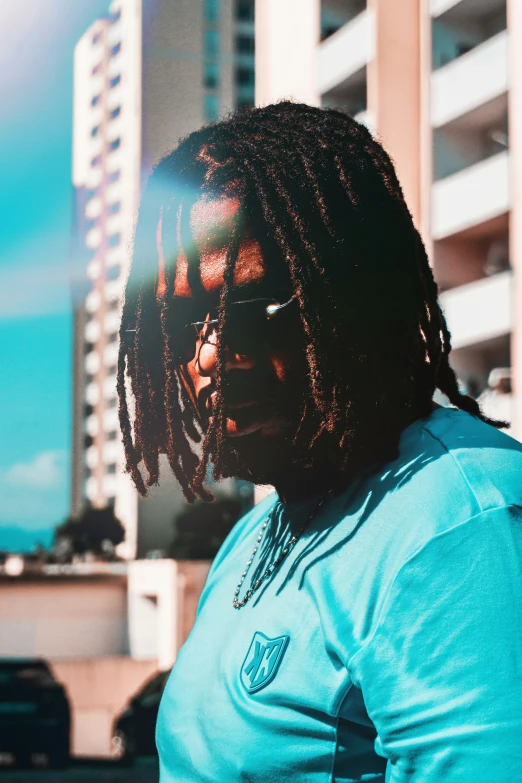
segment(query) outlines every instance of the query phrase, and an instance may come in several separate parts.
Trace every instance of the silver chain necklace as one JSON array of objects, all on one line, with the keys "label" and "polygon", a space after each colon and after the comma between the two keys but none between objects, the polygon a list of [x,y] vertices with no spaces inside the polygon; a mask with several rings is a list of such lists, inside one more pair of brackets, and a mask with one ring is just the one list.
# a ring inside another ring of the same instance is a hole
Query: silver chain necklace
[{"label": "silver chain necklace", "polygon": [[307,527],[323,505],[327,498],[331,493],[329,492],[321,498],[297,533],[293,535],[287,545],[273,563],[268,566],[264,573],[246,592],[243,599],[239,600],[239,592],[248,573],[258,548],[263,538],[266,529],[273,517],[277,504],[272,509],[263,523],[258,536],[256,543],[240,579],[235,591],[233,601],[233,607],[238,610],[245,605],[259,588],[265,580],[269,578],[291,551]]}]

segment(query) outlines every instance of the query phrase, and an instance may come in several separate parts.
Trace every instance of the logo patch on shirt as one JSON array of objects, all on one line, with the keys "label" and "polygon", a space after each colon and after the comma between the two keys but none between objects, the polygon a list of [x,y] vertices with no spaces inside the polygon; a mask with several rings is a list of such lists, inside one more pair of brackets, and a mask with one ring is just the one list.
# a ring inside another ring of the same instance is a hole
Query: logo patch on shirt
[{"label": "logo patch on shirt", "polygon": [[255,632],[241,670],[241,680],[246,690],[250,693],[257,691],[264,687],[275,677],[288,644],[290,637],[286,635],[271,639],[260,632]]}]

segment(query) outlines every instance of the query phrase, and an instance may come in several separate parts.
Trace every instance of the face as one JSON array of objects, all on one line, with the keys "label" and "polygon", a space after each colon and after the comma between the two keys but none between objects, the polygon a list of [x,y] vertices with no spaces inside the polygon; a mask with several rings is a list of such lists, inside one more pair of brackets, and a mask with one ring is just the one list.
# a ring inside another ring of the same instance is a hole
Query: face
[{"label": "face", "polygon": [[[278,473],[292,456],[292,439],[300,419],[306,378],[302,332],[298,310],[286,273],[264,257],[260,244],[245,225],[235,267],[230,302],[262,298],[264,302],[229,307],[229,328],[225,337],[225,363],[224,398],[226,421],[225,459],[226,474],[260,483],[273,483]],[[224,197],[216,200],[201,200],[192,207],[190,218],[191,228],[200,258],[199,276],[194,281],[184,252],[179,252],[173,293],[177,323],[213,320],[217,317],[216,309],[223,285],[227,248],[239,204],[235,198]],[[214,324],[204,325],[195,345],[194,357],[180,366],[181,379],[205,425],[212,421],[216,399],[217,335]],[[266,317],[266,305],[283,304],[290,300],[290,304]],[[160,273],[159,290],[165,284]],[[159,243],[160,263],[163,254]]]}]

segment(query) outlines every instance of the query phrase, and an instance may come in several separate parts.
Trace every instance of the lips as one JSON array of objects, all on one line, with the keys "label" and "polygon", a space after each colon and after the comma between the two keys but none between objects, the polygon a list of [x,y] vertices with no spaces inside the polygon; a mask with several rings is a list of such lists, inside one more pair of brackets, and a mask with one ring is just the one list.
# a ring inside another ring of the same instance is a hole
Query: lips
[{"label": "lips", "polygon": [[[254,433],[270,422],[274,415],[275,409],[275,401],[271,399],[262,401],[254,399],[243,400],[234,402],[230,402],[225,398],[226,426],[226,432],[227,436],[232,438]],[[209,422],[212,421],[212,409],[216,402],[217,393],[214,392],[208,396],[206,403],[207,415],[210,413]]]}]

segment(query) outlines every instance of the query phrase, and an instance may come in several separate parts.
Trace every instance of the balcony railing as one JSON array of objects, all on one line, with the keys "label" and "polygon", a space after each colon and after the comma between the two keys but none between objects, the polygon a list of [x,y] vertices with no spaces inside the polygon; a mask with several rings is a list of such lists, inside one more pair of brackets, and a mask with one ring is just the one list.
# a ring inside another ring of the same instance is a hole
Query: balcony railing
[{"label": "balcony railing", "polygon": [[431,122],[434,127],[440,127],[488,103],[506,93],[508,89],[508,41],[507,32],[503,31],[447,65],[433,72],[431,78]]},{"label": "balcony railing", "polygon": [[319,45],[318,68],[318,79],[319,90],[322,95],[343,83],[374,59],[375,53],[375,26],[373,13],[367,9],[342,27]]},{"label": "balcony railing", "polygon": [[464,231],[508,212],[510,207],[509,151],[504,151],[448,177],[435,182],[432,187],[432,235],[435,240],[444,238]]},{"label": "balcony railing", "polygon": [[456,349],[473,345],[510,333],[513,324],[512,289],[512,274],[510,270],[502,273],[452,289],[441,295],[441,304],[444,311],[452,337],[452,346]]}]

